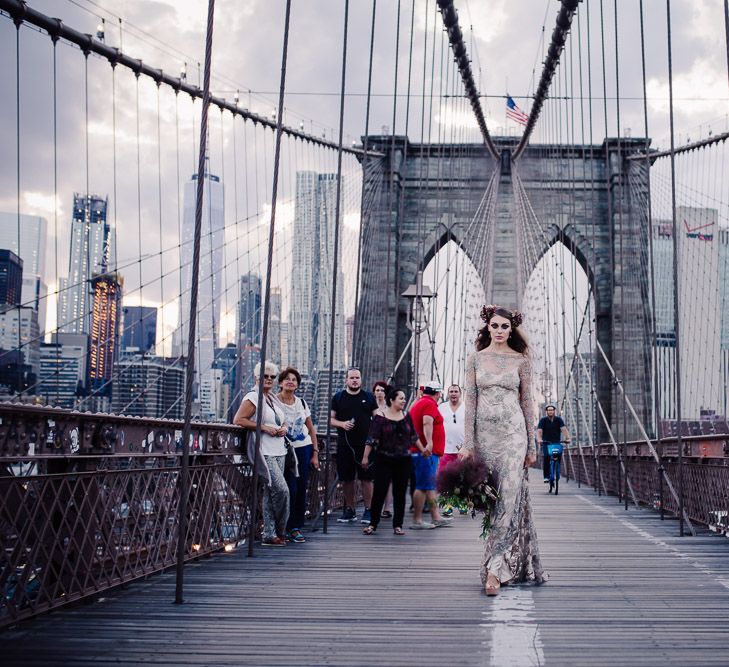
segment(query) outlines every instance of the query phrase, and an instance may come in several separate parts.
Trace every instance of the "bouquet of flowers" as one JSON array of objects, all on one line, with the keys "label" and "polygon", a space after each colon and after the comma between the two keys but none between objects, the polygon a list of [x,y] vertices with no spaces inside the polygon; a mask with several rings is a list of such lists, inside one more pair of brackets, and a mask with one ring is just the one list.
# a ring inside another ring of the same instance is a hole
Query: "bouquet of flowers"
[{"label": "bouquet of flowers", "polygon": [[473,457],[465,460],[455,459],[439,469],[437,479],[437,489],[439,493],[439,503],[441,507],[451,505],[459,507],[465,507],[470,510],[473,519],[479,511],[483,514],[481,537],[485,539],[490,528],[491,522],[491,513],[498,498],[496,474],[478,457]]}]

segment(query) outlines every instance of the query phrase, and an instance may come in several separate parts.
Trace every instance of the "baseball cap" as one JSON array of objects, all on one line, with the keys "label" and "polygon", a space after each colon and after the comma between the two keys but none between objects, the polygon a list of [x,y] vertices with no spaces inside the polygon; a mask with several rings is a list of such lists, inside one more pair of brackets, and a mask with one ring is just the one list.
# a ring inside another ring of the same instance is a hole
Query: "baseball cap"
[{"label": "baseball cap", "polygon": [[436,381],[432,380],[423,385],[423,393],[427,395],[433,395],[437,393],[442,392],[442,387],[440,383]]}]

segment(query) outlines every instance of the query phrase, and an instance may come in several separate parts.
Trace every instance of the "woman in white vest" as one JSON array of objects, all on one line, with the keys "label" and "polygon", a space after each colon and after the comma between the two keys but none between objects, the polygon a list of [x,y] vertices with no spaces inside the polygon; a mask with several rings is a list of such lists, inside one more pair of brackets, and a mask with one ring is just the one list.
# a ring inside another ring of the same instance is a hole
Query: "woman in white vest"
[{"label": "woman in white vest", "polygon": [[262,546],[286,546],[286,526],[289,514],[289,491],[284,475],[286,448],[284,437],[287,431],[287,426],[283,410],[274,402],[271,390],[278,373],[278,366],[266,360],[262,376],[259,362],[254,368],[255,388],[245,395],[232,423],[250,430],[256,430],[256,415],[259,394],[258,385],[262,382],[264,404],[262,416],[260,451],[268,468],[270,479],[270,486],[264,487],[262,500],[263,522]]}]

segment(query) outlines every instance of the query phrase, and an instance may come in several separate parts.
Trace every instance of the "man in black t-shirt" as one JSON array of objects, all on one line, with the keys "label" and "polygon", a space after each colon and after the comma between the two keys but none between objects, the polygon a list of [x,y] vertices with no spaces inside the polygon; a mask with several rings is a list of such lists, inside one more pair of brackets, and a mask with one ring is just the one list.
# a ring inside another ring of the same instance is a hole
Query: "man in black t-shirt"
[{"label": "man in black t-shirt", "polygon": [[569,433],[561,417],[556,416],[556,408],[552,405],[546,405],[546,416],[541,418],[538,424],[537,431],[537,438],[542,446],[544,483],[549,483],[550,465],[547,449],[547,443],[569,442],[570,438]]},{"label": "man in black t-shirt", "polygon": [[362,381],[360,369],[350,368],[347,373],[344,389],[333,396],[331,403],[330,425],[336,427],[338,431],[337,462],[337,472],[339,480],[342,484],[345,503],[343,513],[337,522],[350,523],[356,522],[355,479],[360,480],[365,508],[361,522],[370,525],[370,508],[373,489],[372,478],[373,466],[366,469],[361,466],[366,441],[372,416],[378,405],[373,395],[361,388]]}]

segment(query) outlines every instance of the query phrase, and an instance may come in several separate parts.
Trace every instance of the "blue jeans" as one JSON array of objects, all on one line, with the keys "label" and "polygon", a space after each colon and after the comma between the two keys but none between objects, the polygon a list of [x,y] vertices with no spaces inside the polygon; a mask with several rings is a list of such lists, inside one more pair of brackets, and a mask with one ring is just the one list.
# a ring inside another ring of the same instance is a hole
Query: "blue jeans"
[{"label": "blue jeans", "polygon": [[313,452],[313,445],[309,444],[301,447],[296,447],[294,451],[297,457],[299,473],[299,477],[294,477],[291,473],[286,472],[285,476],[289,491],[291,506],[289,517],[287,524],[287,530],[290,531],[296,528],[301,529],[304,525],[306,506],[306,496]]}]

